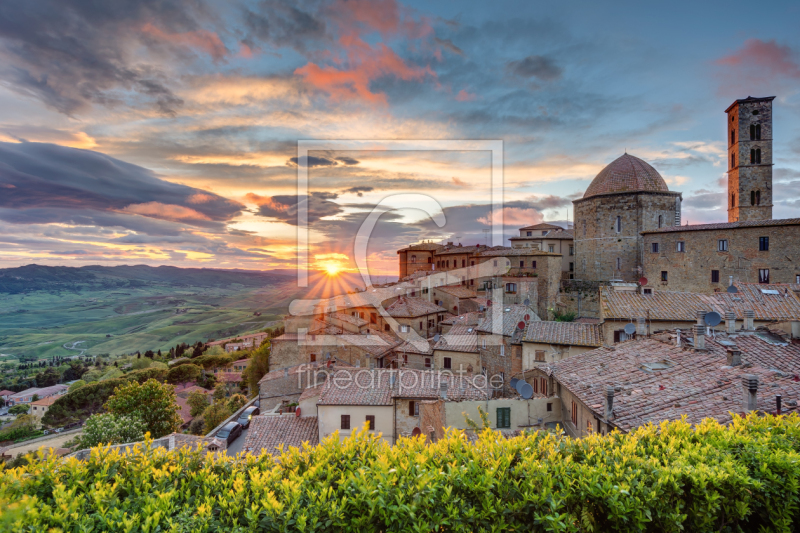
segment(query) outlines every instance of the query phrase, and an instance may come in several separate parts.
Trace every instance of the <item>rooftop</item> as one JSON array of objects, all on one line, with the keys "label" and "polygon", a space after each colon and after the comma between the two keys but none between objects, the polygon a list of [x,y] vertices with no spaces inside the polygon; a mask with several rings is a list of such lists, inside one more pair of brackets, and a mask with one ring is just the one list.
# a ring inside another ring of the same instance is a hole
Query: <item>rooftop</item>
[{"label": "rooftop", "polygon": [[460,352],[473,353],[477,353],[477,326],[473,326],[464,324],[454,324],[446,334],[441,335],[439,340],[434,346],[434,350],[439,350]]},{"label": "rooftop", "polygon": [[560,256],[563,254],[552,252],[547,252],[531,248],[494,247],[494,248],[485,250],[475,255],[482,257],[525,256]]},{"label": "rooftop", "polygon": [[766,321],[780,321],[800,318],[800,299],[792,289],[792,285],[740,283],[734,283],[738,290],[736,294],[724,293],[702,294],[654,290],[652,294],[644,295],[634,291],[618,291],[604,286],[600,293],[600,303],[604,319],[622,319],[629,320],[641,317],[647,317],[651,320],[696,321],[697,310],[716,311],[724,318],[725,311],[733,311],[739,321],[743,320],[745,310],[753,310],[755,320]]},{"label": "rooftop", "polygon": [[732,222],[674,226],[663,227],[659,229],[648,230],[640,232],[642,235],[649,234],[671,233],[689,231],[704,231],[727,230],[751,227],[770,227],[779,226],[800,225],[800,218],[795,218],[791,219],[783,219],[757,220]]},{"label": "rooftop", "polygon": [[435,287],[434,290],[444,292],[453,296],[460,298],[473,298],[477,297],[477,291],[473,288],[466,286],[460,285],[450,285]]},{"label": "rooftop", "polygon": [[572,322],[535,321],[530,322],[523,338],[525,342],[545,343],[550,344],[582,346],[598,347],[603,345],[602,328],[601,324],[595,324]]},{"label": "rooftop", "polygon": [[601,195],[631,192],[669,192],[667,185],[660,174],[650,165],[641,159],[625,153],[602,169],[591,183],[585,192],[583,199]]},{"label": "rooftop", "polygon": [[776,97],[775,96],[765,97],[756,97],[748,96],[747,98],[735,100],[725,111],[726,114],[734,107],[740,104],[745,103],[765,102],[769,102],[773,101]]},{"label": "rooftop", "polygon": [[54,396],[49,396],[45,398],[44,398],[31,402],[31,405],[42,406],[49,406],[53,404],[58,398]]},{"label": "rooftop", "polygon": [[517,236],[509,238],[509,240],[513,241],[517,240],[522,241],[536,240],[557,239],[555,240],[561,239],[570,240],[574,239],[574,235],[573,230],[558,229],[550,231],[547,235],[541,235],[541,234],[529,236]]},{"label": "rooftop", "polygon": [[306,444],[313,446],[319,443],[318,420],[316,416],[273,416],[259,415],[252,418],[249,430],[246,437],[243,449],[252,454],[279,454],[281,447],[285,449],[291,447],[299,448]]},{"label": "rooftop", "polygon": [[[779,360],[791,353],[790,359],[796,373],[800,347],[796,344],[776,346],[755,336],[733,336],[717,335],[716,339],[706,337],[706,352],[676,346],[675,333],[671,332],[592,350],[540,368],[552,374],[559,382],[593,411],[597,417],[603,419],[607,385],[615,388],[612,424],[626,431],[644,424],[679,419],[685,415],[690,423],[696,424],[708,417],[724,423],[731,420],[730,413],[744,412],[742,378],[750,373],[758,377],[758,408],[765,411],[775,411],[775,394],[782,394],[785,411],[797,410],[797,401],[800,397],[800,384],[793,375],[770,368]],[[735,343],[742,351],[742,366],[727,366],[726,346],[722,342]]]},{"label": "rooftop", "polygon": [[520,228],[520,231],[537,230],[559,230],[564,229],[560,226],[548,223],[543,222],[536,224]]},{"label": "rooftop", "polygon": [[504,336],[513,336],[518,330],[518,326],[520,322],[529,323],[540,320],[536,313],[526,306],[517,304],[503,305],[497,304],[487,309],[485,318],[477,325],[477,330],[486,333],[494,333],[494,311],[499,309],[502,315],[497,317],[498,321],[502,320],[500,327]]},{"label": "rooftop", "polygon": [[393,303],[384,309],[391,317],[398,318],[414,318],[447,311],[445,309],[422,298],[416,297],[401,296]]}]

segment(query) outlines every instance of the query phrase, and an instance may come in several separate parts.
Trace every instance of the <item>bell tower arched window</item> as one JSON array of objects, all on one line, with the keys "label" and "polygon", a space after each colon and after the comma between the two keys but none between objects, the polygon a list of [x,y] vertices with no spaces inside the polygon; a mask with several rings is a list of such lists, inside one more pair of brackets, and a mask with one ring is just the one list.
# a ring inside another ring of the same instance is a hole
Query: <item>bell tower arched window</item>
[{"label": "bell tower arched window", "polygon": [[732,208],[735,207],[735,197],[736,197],[735,193],[732,193],[731,196],[731,206]]},{"label": "bell tower arched window", "polygon": [[658,218],[658,228],[662,228],[663,224],[663,215],[659,215]]},{"label": "bell tower arched window", "polygon": [[731,132],[730,139],[731,145],[735,144],[735,130],[732,129]]},{"label": "bell tower arched window", "polygon": [[756,205],[760,205],[760,190],[757,190],[755,194],[755,199]]},{"label": "bell tower arched window", "polygon": [[756,195],[755,191],[751,191],[751,206],[756,205]]}]

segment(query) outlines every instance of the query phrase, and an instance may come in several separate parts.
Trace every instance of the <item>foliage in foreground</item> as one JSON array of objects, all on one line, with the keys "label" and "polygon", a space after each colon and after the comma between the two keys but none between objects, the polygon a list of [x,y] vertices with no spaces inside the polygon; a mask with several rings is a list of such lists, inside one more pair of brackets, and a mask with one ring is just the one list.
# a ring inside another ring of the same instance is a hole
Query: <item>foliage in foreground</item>
[{"label": "foliage in foreground", "polygon": [[486,429],[474,444],[452,431],[435,444],[426,445],[421,438],[401,439],[394,448],[364,432],[340,443],[335,435],[318,446],[286,450],[276,463],[272,456],[228,458],[188,451],[149,450],[143,445],[128,457],[106,449],[96,449],[86,462],[43,457],[21,468],[0,472],[0,505],[14,504],[13,516],[0,526],[15,531],[232,531],[684,531],[796,531],[800,520],[798,505],[800,464],[800,415],[779,418],[750,416],[723,427],[709,420],[694,428],[683,421],[646,426],[627,436],[617,433],[578,440],[537,432],[507,440]]},{"label": "foliage in foreground", "polygon": [[142,420],[133,416],[116,416],[110,413],[94,414],[87,419],[82,432],[75,442],[74,449],[83,449],[97,446],[101,444],[112,445],[140,441],[144,439],[146,428]]}]

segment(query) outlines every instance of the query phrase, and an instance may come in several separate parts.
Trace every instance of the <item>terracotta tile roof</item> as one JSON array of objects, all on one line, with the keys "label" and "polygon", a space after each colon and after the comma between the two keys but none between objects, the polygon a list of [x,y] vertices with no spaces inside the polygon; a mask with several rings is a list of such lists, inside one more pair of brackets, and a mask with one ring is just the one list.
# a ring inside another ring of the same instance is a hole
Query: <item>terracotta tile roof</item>
[{"label": "terracotta tile roof", "polygon": [[[457,376],[443,375],[439,372],[410,369],[391,370],[385,369],[355,369],[338,371],[326,381],[317,405],[362,405],[385,406],[393,405],[394,398],[408,398],[435,399],[441,396],[440,382],[447,382],[447,399],[453,401],[486,399],[487,391],[477,387],[467,378],[461,379]],[[391,386],[391,375],[395,375],[395,386]]]},{"label": "terracotta tile roof", "polygon": [[297,401],[299,403],[309,399],[317,397],[321,394],[322,388],[324,382],[316,385],[307,387],[301,394]]},{"label": "terracotta tile roof", "polygon": [[442,249],[435,252],[435,256],[440,256],[458,254],[472,254],[481,250],[487,249],[486,245],[465,246],[459,245],[450,245],[448,246],[444,246]]},{"label": "terracotta tile roof", "polygon": [[216,378],[220,381],[227,383],[238,383],[242,381],[242,374],[238,372],[221,372],[216,374],[215,373]]},{"label": "terracotta tile roof", "polygon": [[191,409],[187,399],[178,396],[176,398],[176,402],[180,408],[179,413],[182,419],[184,424],[191,422],[193,418],[190,413]]},{"label": "terracotta tile roof", "polygon": [[359,317],[360,316],[355,316],[342,312],[333,313],[332,317],[341,321],[349,323],[359,327],[368,324],[368,321]]},{"label": "terracotta tile roof", "polygon": [[478,311],[463,313],[460,315],[451,315],[440,322],[440,324],[451,325],[460,324],[464,325],[477,326],[482,320],[481,315],[482,313]]},{"label": "terracotta tile roof", "polygon": [[432,338],[427,340],[416,342],[404,342],[391,350],[397,354],[407,353],[423,355],[431,355],[433,352],[433,346],[434,342]]},{"label": "terracotta tile roof", "polygon": [[426,300],[425,298],[401,296],[393,303],[384,309],[391,316],[397,318],[414,318],[447,311],[445,309]]},{"label": "terracotta tile roof", "polygon": [[453,296],[466,299],[471,298],[477,297],[477,291],[473,288],[467,286],[459,285],[449,285],[436,287],[433,290],[444,292]]},{"label": "terracotta tile roof", "polygon": [[476,256],[482,257],[527,256],[561,256],[562,254],[554,252],[547,252],[530,248],[522,248],[498,247],[498,248],[486,250],[476,254]]},{"label": "terracotta tile roof", "polygon": [[188,397],[189,394],[196,391],[207,395],[212,395],[213,391],[206,389],[196,385],[191,385],[184,387],[176,386],[175,388],[177,397],[189,398]]},{"label": "terracotta tile roof", "polygon": [[414,244],[402,249],[400,249],[396,252],[398,253],[406,251],[414,251],[418,250],[425,251],[434,251],[438,249],[443,247],[443,245],[436,243],[417,243],[419,244]]},{"label": "terracotta tile roof", "polygon": [[540,231],[538,235],[526,236],[517,236],[509,238],[510,241],[521,241],[542,240],[546,239],[563,240],[570,240],[574,239],[574,235],[573,230],[558,229],[550,231],[547,235],[541,235]]},{"label": "terracotta tile roof", "polygon": [[645,191],[658,192],[668,192],[669,190],[661,175],[650,165],[642,160],[626,153],[607,165],[594,179],[584,193],[583,198],[587,198],[599,195],[629,192]]},{"label": "terracotta tile roof", "polygon": [[529,342],[565,345],[600,347],[603,343],[601,324],[588,324],[573,322],[534,321],[529,324],[522,341]]},{"label": "terracotta tile roof", "polygon": [[242,449],[252,454],[260,454],[264,453],[277,454],[281,445],[285,449],[292,447],[300,448],[307,442],[311,447],[319,443],[319,437],[318,420],[316,416],[274,416],[261,415],[253,417]]},{"label": "terracotta tile roof", "polygon": [[[503,306],[499,305],[493,306],[487,309],[485,318],[477,325],[477,330],[486,333],[493,333],[494,310],[498,309],[502,311],[502,335],[512,337],[518,330],[517,326],[521,322],[530,323],[541,319],[527,306],[514,304]],[[527,315],[529,320],[524,320]]]},{"label": "terracotta tile roof", "polygon": [[446,334],[440,336],[440,340],[434,345],[434,350],[456,351],[457,352],[477,353],[477,326],[473,326],[462,324],[454,324]]},{"label": "terracotta tile roof", "polygon": [[564,229],[560,226],[556,225],[542,222],[537,224],[520,228],[521,231],[534,230],[557,230]]},{"label": "terracotta tile roof", "polygon": [[56,400],[57,402],[58,397],[54,396],[50,396],[31,402],[31,405],[42,406],[48,406],[52,405]]},{"label": "terracotta tile roof", "polygon": [[599,318],[589,317],[579,317],[574,320],[575,323],[592,324],[597,324],[601,323]]},{"label": "terracotta tile roof", "polygon": [[14,391],[5,390],[1,390],[3,391],[0,391],[0,396],[4,397],[12,395],[16,394],[15,393]]},{"label": "terracotta tile roof", "polygon": [[648,234],[669,233],[689,231],[702,231],[727,230],[739,228],[756,227],[763,227],[800,225],[800,218],[795,218],[791,219],[779,219],[746,221],[723,223],[700,224],[694,225],[672,226],[652,230],[642,231],[641,234]]},{"label": "terracotta tile roof", "polygon": [[[674,334],[665,334],[627,341],[611,347],[599,348],[547,365],[546,373],[551,373],[559,383],[577,397],[600,418],[604,418],[604,406],[607,385],[615,387],[613,424],[626,432],[649,422],[657,423],[666,420],[676,420],[686,415],[689,422],[695,424],[706,418],[712,418],[724,423],[731,420],[729,412],[743,412],[742,376],[755,373],[759,379],[758,408],[767,411],[775,410],[775,394],[783,394],[785,410],[797,410],[797,406],[789,406],[789,400],[800,400],[800,382],[795,382],[791,375],[769,369],[760,363],[774,366],[776,352],[766,353],[770,348],[759,347],[755,353],[747,352],[742,346],[764,341],[717,335],[716,340],[706,337],[707,352],[675,346]],[[721,341],[732,341],[742,348],[742,365],[733,367],[727,366],[726,348]],[[788,345],[796,352],[800,350],[799,345]],[[798,360],[795,352],[791,358]]]},{"label": "terracotta tile roof", "polygon": [[[654,290],[652,295],[643,295],[635,291],[617,291],[603,286],[599,297],[605,319],[634,319],[649,316],[651,320],[695,321],[697,310],[715,311],[723,316],[727,310],[733,311],[739,321],[744,320],[744,310],[753,310],[755,319],[762,321],[774,321],[800,318],[800,299],[787,285],[734,283],[739,290],[736,294],[724,293],[702,294]],[[779,294],[765,294],[762,290],[776,290]]]},{"label": "terracotta tile roof", "polygon": [[336,336],[339,340],[352,346],[356,346],[374,356],[382,355],[402,342],[401,340],[387,333],[378,331],[373,329],[365,330],[370,334],[341,334]]}]

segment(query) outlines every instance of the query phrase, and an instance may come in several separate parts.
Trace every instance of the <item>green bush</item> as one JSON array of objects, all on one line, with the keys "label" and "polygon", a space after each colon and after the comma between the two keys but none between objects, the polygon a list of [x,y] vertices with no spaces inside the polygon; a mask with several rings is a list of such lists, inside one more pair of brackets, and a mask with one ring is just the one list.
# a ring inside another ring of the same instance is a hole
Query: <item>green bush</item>
[{"label": "green bush", "polygon": [[87,419],[82,432],[75,442],[75,448],[87,448],[97,446],[101,444],[112,445],[140,441],[144,439],[146,428],[144,422],[135,416],[117,416],[107,413],[93,415]]},{"label": "green bush", "polygon": [[0,472],[0,505],[14,505],[9,531],[164,531],[185,532],[228,531],[465,531],[676,531],[797,531],[800,466],[800,415],[749,417],[724,426],[709,420],[696,427],[680,421],[642,427],[628,435],[591,436],[582,440],[535,432],[506,440],[486,429],[474,444],[453,431],[431,446],[421,438],[401,438],[394,447],[363,432],[341,443],[336,434],[318,446],[283,452],[277,461],[268,455],[234,458],[186,450],[167,452],[142,445],[129,455],[97,448],[86,461],[40,456],[25,466]]}]

